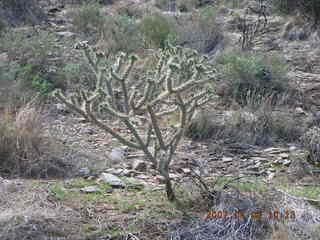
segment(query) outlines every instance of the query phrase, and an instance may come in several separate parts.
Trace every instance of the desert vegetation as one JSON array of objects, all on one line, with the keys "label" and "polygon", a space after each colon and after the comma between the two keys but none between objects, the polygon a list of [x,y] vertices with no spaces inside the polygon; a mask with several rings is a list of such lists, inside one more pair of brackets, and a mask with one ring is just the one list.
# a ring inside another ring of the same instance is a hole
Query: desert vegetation
[{"label": "desert vegetation", "polygon": [[320,177],[319,83],[320,79],[319,56],[319,1],[227,0],[162,0],[158,1],[100,0],[43,0],[39,1],[1,0],[0,5],[0,239],[10,240],[27,239],[172,239],[248,239],[252,240],[301,239],[318,239],[320,234],[320,189],[318,185]]}]

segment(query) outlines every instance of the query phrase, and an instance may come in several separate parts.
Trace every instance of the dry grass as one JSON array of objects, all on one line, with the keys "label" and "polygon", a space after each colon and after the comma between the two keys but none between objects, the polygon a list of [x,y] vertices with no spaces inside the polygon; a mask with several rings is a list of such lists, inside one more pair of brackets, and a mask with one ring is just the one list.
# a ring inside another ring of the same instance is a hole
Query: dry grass
[{"label": "dry grass", "polygon": [[57,152],[59,151],[58,147],[50,137],[44,136],[43,117],[38,109],[29,105],[27,105],[16,112],[5,109],[0,113],[0,154],[2,158],[0,162],[0,168],[3,175],[10,176],[39,177],[60,176],[64,176],[66,173],[68,165],[59,158]]},{"label": "dry grass", "polygon": [[304,129],[302,122],[298,123],[299,122],[291,112],[287,108],[277,109],[266,103],[254,109],[246,108],[241,108],[235,111],[215,112],[200,112],[192,121],[186,131],[186,136],[195,140],[214,139],[219,141],[223,140],[226,142],[235,142],[258,145],[272,145],[281,142],[297,142],[302,134]]}]

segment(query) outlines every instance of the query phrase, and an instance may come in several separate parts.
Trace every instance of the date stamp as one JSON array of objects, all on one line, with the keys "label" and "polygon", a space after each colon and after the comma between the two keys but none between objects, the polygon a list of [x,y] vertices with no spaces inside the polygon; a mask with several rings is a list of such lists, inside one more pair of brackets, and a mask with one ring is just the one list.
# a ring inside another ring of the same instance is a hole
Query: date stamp
[{"label": "date stamp", "polygon": [[206,216],[204,217],[205,221],[207,219],[219,219],[226,218],[224,219],[248,218],[250,217],[254,219],[269,218],[276,220],[292,220],[296,219],[296,216],[294,211],[287,209],[283,210],[285,211],[273,210],[267,212],[261,211],[255,211],[248,215],[245,214],[241,211],[237,211],[217,210],[210,210]]}]

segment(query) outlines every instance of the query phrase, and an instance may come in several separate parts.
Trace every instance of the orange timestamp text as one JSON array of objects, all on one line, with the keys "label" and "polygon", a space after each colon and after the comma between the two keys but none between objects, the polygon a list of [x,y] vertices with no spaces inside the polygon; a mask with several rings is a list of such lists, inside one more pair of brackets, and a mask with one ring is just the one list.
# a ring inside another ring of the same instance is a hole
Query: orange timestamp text
[{"label": "orange timestamp text", "polygon": [[234,210],[236,211],[220,210],[210,210],[207,215],[204,216],[204,219],[215,219],[230,218],[228,219],[237,218],[246,218],[250,217],[254,219],[267,218],[272,218],[276,220],[284,220],[289,219],[293,220],[297,218],[294,211],[292,210],[286,209],[283,211],[275,210],[271,210],[267,212],[261,211],[255,211],[247,215],[240,211]]}]

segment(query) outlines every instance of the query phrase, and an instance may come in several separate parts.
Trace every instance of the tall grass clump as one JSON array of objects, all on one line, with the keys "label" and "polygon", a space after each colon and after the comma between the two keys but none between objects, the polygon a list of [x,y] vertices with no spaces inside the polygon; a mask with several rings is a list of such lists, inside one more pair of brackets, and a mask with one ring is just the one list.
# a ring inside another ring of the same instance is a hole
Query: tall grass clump
[{"label": "tall grass clump", "polygon": [[88,37],[93,35],[96,37],[101,33],[105,25],[105,20],[100,10],[100,5],[96,3],[85,3],[87,4],[83,4],[69,12],[69,16],[71,17],[74,30]]},{"label": "tall grass clump", "polygon": [[212,7],[207,7],[202,9],[197,13],[193,13],[191,17],[189,16],[181,17],[177,19],[176,28],[176,44],[179,45],[197,50],[198,52],[206,54],[216,50],[217,46],[224,41],[224,36],[219,25],[216,21],[216,9]]},{"label": "tall grass clump", "polygon": [[281,111],[276,111],[270,104],[265,104],[254,110],[252,109],[242,108],[235,111],[228,111],[220,113],[205,111],[207,112],[200,112],[191,122],[186,130],[186,136],[194,140],[203,140],[210,139],[221,142],[222,141],[226,143],[236,143],[265,146],[271,146],[275,144],[297,142],[303,133],[303,124],[297,121],[294,115],[288,109],[284,109]]},{"label": "tall grass clump", "polygon": [[142,37],[139,30],[139,26],[136,22],[136,19],[125,14],[116,14],[114,15],[105,17],[106,23],[102,33],[102,37],[99,43],[103,48],[108,49],[109,52],[116,53],[120,51],[128,53],[132,53],[140,51],[143,47]]},{"label": "tall grass clump", "polygon": [[66,175],[67,164],[63,163],[61,159],[58,158],[57,147],[54,143],[53,139],[44,135],[43,117],[40,111],[33,107],[26,105],[18,110],[17,112],[13,111],[8,108],[2,109],[0,113],[0,174],[10,177],[15,177],[19,176],[24,177],[38,177],[61,176]]}]

